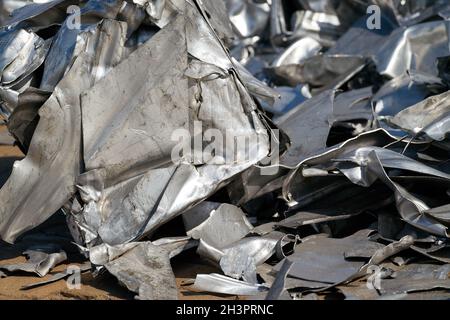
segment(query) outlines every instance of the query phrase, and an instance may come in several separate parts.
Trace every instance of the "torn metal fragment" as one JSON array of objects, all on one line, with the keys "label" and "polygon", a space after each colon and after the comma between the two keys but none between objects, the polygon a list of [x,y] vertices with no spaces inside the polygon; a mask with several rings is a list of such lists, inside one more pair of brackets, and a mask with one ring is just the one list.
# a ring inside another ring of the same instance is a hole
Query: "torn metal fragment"
[{"label": "torn metal fragment", "polygon": [[265,285],[252,284],[221,275],[217,274],[211,274],[209,275],[201,274],[197,276],[194,284],[194,288],[198,290],[215,293],[219,293],[231,295],[254,296],[258,295],[269,290]]},{"label": "torn metal fragment", "polygon": [[[241,209],[232,205],[222,204],[215,209],[211,210],[205,220],[198,223],[194,228],[188,228],[187,234],[191,236],[195,239],[200,239],[217,248],[223,248],[245,237],[253,228]],[[183,214],[184,221],[190,224],[198,218],[195,216],[202,205],[201,203],[199,206]]]},{"label": "torn metal fragment", "polygon": [[27,256],[27,262],[25,263],[14,264],[4,265],[0,265],[0,269],[2,269],[11,272],[22,271],[36,274],[40,277],[44,277],[46,275],[57,265],[67,260],[67,256],[65,252],[61,250],[60,252],[48,253],[43,251],[31,250],[26,250],[23,254]]},{"label": "torn metal fragment", "polygon": [[105,268],[118,279],[120,283],[127,287],[129,290],[138,294],[137,299],[144,300],[178,300],[178,293],[173,272],[170,263],[169,255],[167,251],[149,242],[141,242],[135,247],[105,264]]},{"label": "torn metal fragment", "polygon": [[410,236],[405,236],[397,242],[394,242],[390,244],[385,247],[378,249],[373,255],[370,260],[368,264],[378,265],[379,264],[388,258],[393,256],[411,247],[414,243],[414,238]]}]

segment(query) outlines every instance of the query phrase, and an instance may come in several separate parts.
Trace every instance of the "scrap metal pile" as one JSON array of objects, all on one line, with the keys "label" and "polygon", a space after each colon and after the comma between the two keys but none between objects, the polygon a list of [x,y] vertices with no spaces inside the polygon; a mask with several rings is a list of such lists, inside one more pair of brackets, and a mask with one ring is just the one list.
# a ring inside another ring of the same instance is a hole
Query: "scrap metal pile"
[{"label": "scrap metal pile", "polygon": [[[177,299],[178,292],[171,264],[175,256],[195,251],[194,258],[215,265],[218,273],[197,275],[192,287],[206,292],[272,299],[365,299],[450,298],[450,139],[450,5],[448,1],[352,0],[58,0],[50,1],[13,1],[17,9],[11,13],[11,1],[3,1],[0,20],[5,24],[0,33],[0,110],[9,131],[26,157],[16,162],[0,193],[0,237],[4,242],[25,246],[28,263],[17,265],[0,265],[0,275],[9,276],[20,270],[46,276],[54,266],[68,260],[61,231],[40,226],[54,215],[64,214],[73,242],[86,259],[81,271],[97,275],[108,271],[140,299]],[[55,274],[37,286],[69,276],[67,272]]]}]

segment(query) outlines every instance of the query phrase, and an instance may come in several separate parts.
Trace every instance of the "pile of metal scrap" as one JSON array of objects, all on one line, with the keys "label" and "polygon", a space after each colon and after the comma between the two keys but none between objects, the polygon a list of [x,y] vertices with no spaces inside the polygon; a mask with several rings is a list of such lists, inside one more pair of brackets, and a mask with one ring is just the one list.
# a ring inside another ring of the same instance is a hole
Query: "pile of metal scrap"
[{"label": "pile of metal scrap", "polygon": [[[35,2],[12,10],[9,0],[2,3],[0,42],[0,112],[16,144],[27,156],[14,164],[11,175],[0,191],[0,239],[23,246],[29,262],[18,265],[0,265],[0,275],[8,276],[19,270],[45,276],[53,267],[67,260],[68,241],[63,231],[34,231],[52,216],[63,213],[73,241],[88,263],[83,266],[82,272],[110,273],[140,299],[177,299],[178,291],[170,260],[187,252],[215,267],[218,273],[197,275],[192,287],[197,290],[262,299],[371,299],[450,298],[450,279],[450,98],[450,4],[446,1],[346,0],[56,0]],[[70,276],[67,271],[28,288]]]}]

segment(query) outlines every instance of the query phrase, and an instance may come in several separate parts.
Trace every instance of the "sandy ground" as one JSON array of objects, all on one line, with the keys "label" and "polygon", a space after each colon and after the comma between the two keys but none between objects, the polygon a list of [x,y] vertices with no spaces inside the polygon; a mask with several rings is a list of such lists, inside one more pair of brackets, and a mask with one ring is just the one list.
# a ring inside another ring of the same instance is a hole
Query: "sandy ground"
[{"label": "sandy ground", "polygon": [[[97,278],[93,278],[91,274],[82,274],[82,287],[78,290],[68,289],[65,279],[54,283],[28,290],[21,290],[22,286],[48,279],[53,274],[64,271],[67,267],[66,263],[56,267],[50,274],[43,278],[24,273],[11,276],[6,278],[0,279],[0,299],[47,299],[51,300],[66,299],[86,299],[109,300],[133,299],[134,295],[119,285],[116,279],[107,274]],[[172,260],[172,264],[179,289],[179,298],[183,300],[216,299],[239,299],[239,297],[215,295],[194,291],[190,284],[197,273],[210,273],[219,271],[205,264],[197,263],[198,257],[191,253],[186,253]],[[14,161],[20,159],[24,156],[18,148],[10,146],[0,146],[0,181],[4,181],[9,175]],[[5,264],[25,262],[27,260],[21,255],[21,251],[14,247],[0,243],[0,264]],[[4,126],[0,126],[0,134],[5,130]]]}]

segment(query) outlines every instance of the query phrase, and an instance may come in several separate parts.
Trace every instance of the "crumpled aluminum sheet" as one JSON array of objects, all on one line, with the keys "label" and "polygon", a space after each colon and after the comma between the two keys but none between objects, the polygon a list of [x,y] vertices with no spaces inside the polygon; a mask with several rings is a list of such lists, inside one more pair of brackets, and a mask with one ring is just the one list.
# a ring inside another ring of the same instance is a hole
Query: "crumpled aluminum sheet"
[{"label": "crumpled aluminum sheet", "polygon": [[[232,65],[219,43],[208,33],[207,24],[193,13],[191,8],[187,8],[187,16],[179,16],[110,73],[99,86],[94,86],[82,99],[84,157],[86,171],[79,183],[81,189],[94,187],[84,181],[95,181],[94,193],[99,193],[98,200],[89,194],[90,206],[98,207],[88,214],[103,216],[101,225],[88,225],[89,229],[94,230],[105,243],[117,244],[141,238],[209,195],[229,178],[250,166],[251,162],[241,161],[229,166],[201,163],[190,164],[188,159],[181,159],[180,163],[170,165],[170,156],[175,144],[170,138],[173,130],[184,127],[193,121],[212,121],[210,127],[235,135],[240,134],[255,135],[264,141],[250,150],[252,162],[262,159],[269,153],[263,125],[258,119],[257,112],[249,109],[247,115],[231,108],[235,103],[242,104],[241,95],[248,101],[245,92],[233,91],[234,81],[232,76],[205,82],[199,80],[208,76]],[[193,35],[189,37],[191,24],[204,29],[205,37],[221,56],[220,65],[209,71],[212,61],[210,54],[202,49],[208,43],[192,43]],[[172,56],[165,55],[166,66],[154,64],[156,70],[138,68],[148,56],[158,57],[169,51]],[[219,85],[230,95],[230,101],[222,110],[212,109]],[[200,90],[204,103],[200,105],[178,105],[185,101],[191,101],[191,90]],[[213,121],[224,116],[234,120],[225,127]],[[108,101],[104,101],[112,83],[120,88],[116,96],[109,94]],[[142,101],[137,101],[131,94],[137,86],[141,86]],[[189,79],[200,82],[198,88],[189,88]],[[131,207],[137,208],[125,217],[121,212]],[[140,117],[147,111],[149,121],[143,124]],[[161,100],[166,104],[164,110],[158,111],[160,104],[153,102]],[[200,57],[205,60],[188,59],[188,52],[193,56]],[[160,117],[152,120],[151,114],[160,113]],[[154,196],[148,197],[149,188],[154,190]],[[103,120],[96,118],[95,114],[103,114]],[[186,47],[174,46],[179,43],[187,43]],[[117,157],[125,151],[128,157]],[[122,99],[131,96],[131,101]],[[187,28],[187,34],[182,33]]]},{"label": "crumpled aluminum sheet", "polygon": [[[246,218],[244,212],[237,207],[226,204],[219,205],[215,203],[203,202],[203,203],[185,213],[183,217],[188,235],[200,241],[198,246],[197,253],[210,262],[220,267],[226,275],[236,279],[242,278],[248,283],[257,284],[257,267],[265,262],[276,253],[278,247],[285,245],[283,241],[283,234],[275,232],[270,232],[260,237],[251,236],[254,228]],[[194,222],[194,227],[189,226]]]},{"label": "crumpled aluminum sheet", "polygon": [[[383,75],[389,76],[394,78],[403,74],[407,71],[416,70],[433,75],[437,75],[437,69],[435,65],[436,58],[449,55],[448,21],[437,21],[419,24],[405,29],[401,28],[393,32],[389,37],[385,44],[378,50],[380,50],[374,57],[379,72]],[[426,46],[422,45],[430,38],[437,39]]]},{"label": "crumpled aluminum sheet", "polygon": [[[449,1],[343,0],[225,0],[99,0],[3,1],[0,5],[0,115],[9,132],[1,131],[0,144],[16,144],[26,156],[15,164],[0,192],[0,238],[11,244],[25,235],[27,244],[57,241],[58,237],[26,236],[61,210],[77,249],[87,260],[81,272],[110,273],[139,299],[176,299],[180,297],[171,265],[189,257],[216,269],[211,275],[198,272],[193,289],[215,293],[273,299],[320,299],[331,292],[341,292],[346,299],[409,299],[425,291],[435,298],[443,297],[439,290],[449,288],[447,273],[450,260],[449,208],[450,172],[450,111],[447,101],[450,90]],[[208,129],[234,140],[249,136],[257,138],[231,156],[228,145],[218,145],[214,151],[223,157],[203,159],[172,138],[180,128],[189,133],[196,152],[207,143],[194,144]],[[47,253],[31,250],[29,262],[19,265],[0,264],[0,277],[22,271],[42,276],[67,258],[64,250]],[[372,5],[380,7],[380,28],[369,29],[367,8]],[[69,277],[68,270],[24,287],[31,288]],[[73,5],[79,6],[79,12],[67,11]]]},{"label": "crumpled aluminum sheet", "polygon": [[[220,249],[237,241],[249,234],[253,227],[246,217],[243,211],[237,207],[227,204],[220,204],[204,202],[182,215],[187,231],[187,235],[195,239],[204,241],[210,245]],[[195,221],[200,218],[204,221]]]},{"label": "crumpled aluminum sheet", "polygon": [[234,244],[222,249],[223,255],[220,259],[220,267],[225,274],[235,278],[241,278],[250,283],[257,283],[257,273],[256,275],[257,266],[267,261],[270,257],[276,253],[277,246],[282,239],[280,234],[279,239],[269,236],[261,237],[247,237]]},{"label": "crumpled aluminum sheet", "polygon": [[[53,94],[39,110],[40,120],[32,139],[30,149],[25,159],[15,165],[12,175],[0,192],[0,197],[2,203],[0,228],[4,240],[12,242],[21,233],[43,222],[64,205],[76,191],[75,187],[76,179],[80,172],[81,113],[79,95],[84,89],[88,89],[95,80],[95,75],[89,70],[111,66],[111,59],[102,64],[101,54],[110,46],[120,45],[104,38],[94,44],[93,50],[98,46],[102,50],[96,50],[91,54],[87,53],[81,58],[76,60],[72,68],[65,78],[61,81]],[[103,32],[125,32],[122,23],[109,20],[105,20],[92,35],[94,41]],[[11,200],[13,195],[27,200]],[[109,41],[109,45],[103,42]]]}]

